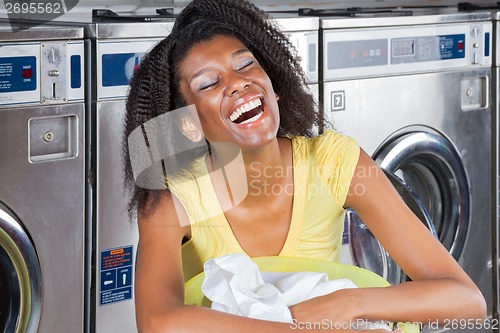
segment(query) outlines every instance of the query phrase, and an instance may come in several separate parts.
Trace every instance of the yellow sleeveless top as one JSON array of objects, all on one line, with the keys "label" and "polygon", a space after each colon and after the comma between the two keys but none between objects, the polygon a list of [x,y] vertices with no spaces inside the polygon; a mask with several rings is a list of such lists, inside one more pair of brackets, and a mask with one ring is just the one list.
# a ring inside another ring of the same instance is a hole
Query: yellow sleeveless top
[{"label": "yellow sleeveless top", "polygon": [[[343,207],[359,156],[360,149],[355,140],[328,129],[323,135],[314,138],[292,137],[294,196],[291,222],[287,238],[279,256],[290,256],[316,258],[331,261],[338,261],[342,238],[345,211]],[[203,271],[203,263],[210,259],[232,253],[245,253],[234,235],[217,198],[206,168],[205,162],[203,158],[196,161],[193,167],[205,169],[202,176],[192,180],[170,184],[170,190],[180,201],[190,220],[192,238],[182,245],[182,254],[184,277],[185,281]]]}]

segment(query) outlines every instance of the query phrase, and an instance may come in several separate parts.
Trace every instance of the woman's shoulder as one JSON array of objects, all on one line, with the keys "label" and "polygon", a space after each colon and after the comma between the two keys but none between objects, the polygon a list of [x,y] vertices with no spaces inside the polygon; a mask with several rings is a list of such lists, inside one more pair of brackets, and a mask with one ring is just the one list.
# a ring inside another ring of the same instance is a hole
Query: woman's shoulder
[{"label": "woman's shoulder", "polygon": [[143,226],[150,225],[154,227],[162,226],[175,227],[181,227],[185,232],[189,232],[189,228],[182,228],[185,226],[189,226],[189,220],[187,214],[180,204],[178,199],[170,190],[166,189],[164,190],[156,191],[154,195],[150,195],[146,203],[139,209],[138,214],[139,226]]},{"label": "woman's shoulder", "polygon": [[342,133],[336,131],[332,129],[326,129],[324,132],[316,136],[310,138],[306,137],[298,136],[292,138],[294,145],[303,148],[309,148],[306,150],[313,150],[320,153],[324,151],[341,150],[359,150],[359,146],[357,142],[351,137]]}]

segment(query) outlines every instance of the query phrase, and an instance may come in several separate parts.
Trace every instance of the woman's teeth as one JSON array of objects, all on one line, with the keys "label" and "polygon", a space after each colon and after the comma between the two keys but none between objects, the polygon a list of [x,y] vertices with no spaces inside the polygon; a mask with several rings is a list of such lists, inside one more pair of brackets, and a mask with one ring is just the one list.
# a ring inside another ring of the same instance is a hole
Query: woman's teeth
[{"label": "woman's teeth", "polygon": [[[248,123],[257,120],[262,114],[261,110],[254,110],[257,108],[262,105],[261,99],[257,98],[242,105],[237,109],[231,113],[229,117],[232,122],[241,123]],[[255,115],[244,115],[248,112],[253,110],[259,112]],[[252,116],[249,119],[248,116]]]},{"label": "woman's teeth", "polygon": [[240,123],[238,124],[244,124],[253,122],[257,120],[262,116],[263,112],[259,112],[259,113],[251,118],[247,119],[248,120],[243,121]]}]

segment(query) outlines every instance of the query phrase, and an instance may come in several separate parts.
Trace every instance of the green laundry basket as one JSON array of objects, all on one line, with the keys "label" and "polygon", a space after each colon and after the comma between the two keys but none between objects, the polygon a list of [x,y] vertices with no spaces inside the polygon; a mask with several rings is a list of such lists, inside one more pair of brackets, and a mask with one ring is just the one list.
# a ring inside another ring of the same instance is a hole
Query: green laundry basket
[{"label": "green laundry basket", "polygon": [[[388,282],[378,275],[370,271],[354,266],[314,259],[294,257],[279,257],[257,257],[252,259],[258,266],[261,271],[274,272],[303,272],[305,271],[326,273],[331,280],[336,279],[345,278],[349,279],[360,288],[375,287],[384,287],[389,286]],[[185,283],[185,304],[210,307],[211,303],[203,294],[201,288],[204,278],[204,273],[202,272]],[[417,333],[421,331],[419,325],[411,323],[398,323],[397,325],[403,328],[405,333]]]}]

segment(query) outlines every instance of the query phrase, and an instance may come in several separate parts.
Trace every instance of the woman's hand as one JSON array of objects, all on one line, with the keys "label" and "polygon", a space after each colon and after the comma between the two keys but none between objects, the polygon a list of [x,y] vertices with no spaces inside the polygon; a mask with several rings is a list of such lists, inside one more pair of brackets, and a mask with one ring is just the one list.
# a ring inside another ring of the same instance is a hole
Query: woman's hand
[{"label": "woman's hand", "polygon": [[[357,294],[362,294],[362,289],[343,289],[330,294],[313,298],[291,306],[290,309],[292,316],[298,327],[311,327],[315,324],[320,327],[326,332],[332,331],[376,333],[387,333],[388,331],[384,329],[371,329],[357,330],[358,327],[365,328],[366,320],[361,318],[359,313],[362,306],[357,299]],[[403,333],[403,329],[395,329],[394,333]]]}]

